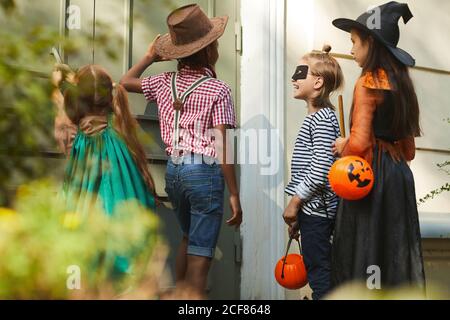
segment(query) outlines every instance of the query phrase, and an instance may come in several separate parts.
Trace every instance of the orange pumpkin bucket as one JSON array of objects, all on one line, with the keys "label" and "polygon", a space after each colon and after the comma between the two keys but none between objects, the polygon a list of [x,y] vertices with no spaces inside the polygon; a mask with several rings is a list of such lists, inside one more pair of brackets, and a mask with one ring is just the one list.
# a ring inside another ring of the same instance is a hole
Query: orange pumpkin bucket
[{"label": "orange pumpkin bucket", "polygon": [[336,161],[330,169],[328,177],[331,187],[338,196],[347,200],[357,200],[366,196],[371,190],[373,186],[374,180],[373,170],[367,161],[360,157],[356,156],[346,156]]},{"label": "orange pumpkin bucket", "polygon": [[308,283],[307,278],[307,274],[305,266],[303,261],[303,257],[301,253],[301,246],[299,241],[297,240],[300,250],[300,254],[287,254],[293,239],[292,236],[289,240],[287,248],[286,253],[277,263],[274,271],[276,280],[282,287],[293,290],[302,288]]}]

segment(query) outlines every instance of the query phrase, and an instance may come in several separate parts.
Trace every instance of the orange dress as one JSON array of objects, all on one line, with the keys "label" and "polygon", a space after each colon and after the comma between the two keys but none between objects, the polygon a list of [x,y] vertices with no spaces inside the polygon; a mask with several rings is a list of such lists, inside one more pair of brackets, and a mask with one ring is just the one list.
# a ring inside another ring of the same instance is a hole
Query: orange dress
[{"label": "orange dress", "polygon": [[360,77],[355,87],[350,136],[342,152],[342,156],[353,155],[357,155],[362,157],[371,163],[373,156],[373,148],[377,143],[393,157],[396,161],[403,160],[410,161],[414,159],[415,155],[415,146],[414,137],[406,137],[389,143],[382,139],[376,137],[373,123],[377,108],[385,103],[385,93],[392,90],[388,77],[385,71],[380,69],[375,76],[369,72],[364,76]]},{"label": "orange dress", "polygon": [[414,185],[413,175],[407,163],[415,157],[414,137],[396,137],[391,128],[395,104],[392,93],[393,88],[385,71],[379,69],[375,74],[367,73],[359,79],[355,87],[353,105],[351,115],[351,127],[349,139],[344,141],[342,156],[353,155],[361,156],[371,163],[375,179],[372,191],[363,199],[352,201],[341,199],[336,219],[332,253],[332,281],[335,286],[351,281],[359,280],[364,284],[373,273],[368,271],[377,266],[380,271],[381,288],[386,288],[398,285],[413,285],[423,289],[425,284],[419,224]]}]

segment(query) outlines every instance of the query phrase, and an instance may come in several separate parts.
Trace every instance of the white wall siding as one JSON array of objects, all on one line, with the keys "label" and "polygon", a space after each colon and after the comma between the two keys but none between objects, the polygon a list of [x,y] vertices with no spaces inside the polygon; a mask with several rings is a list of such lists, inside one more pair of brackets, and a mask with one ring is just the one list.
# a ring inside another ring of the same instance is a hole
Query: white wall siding
[{"label": "white wall siding", "polygon": [[[271,150],[271,159],[278,162],[276,171],[269,175],[261,174],[268,169],[261,162],[261,157],[258,157],[258,164],[241,164],[241,188],[243,211],[243,223],[241,230],[243,241],[243,258],[241,274],[241,299],[284,299],[284,291],[275,281],[273,272],[276,261],[283,255],[285,226],[281,216],[284,208],[284,168],[283,164],[284,150],[284,55],[284,40],[285,12],[284,1],[276,0],[242,0],[241,14],[243,33],[243,53],[241,61],[241,129],[259,129],[263,130],[272,129],[278,130],[278,135],[272,131],[276,143],[260,140],[259,146],[275,148]],[[245,154],[257,150],[251,146],[246,148]],[[258,139],[264,139],[264,135],[259,132]]]}]

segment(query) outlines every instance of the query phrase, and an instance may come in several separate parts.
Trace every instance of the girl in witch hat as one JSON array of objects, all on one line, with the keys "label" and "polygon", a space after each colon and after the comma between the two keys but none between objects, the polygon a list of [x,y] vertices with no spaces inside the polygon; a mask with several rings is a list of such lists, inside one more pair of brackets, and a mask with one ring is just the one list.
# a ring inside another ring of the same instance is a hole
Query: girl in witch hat
[{"label": "girl in witch hat", "polygon": [[423,290],[425,283],[420,234],[413,175],[407,163],[415,157],[415,145],[414,138],[420,135],[418,100],[407,68],[416,64],[411,55],[397,47],[399,36],[398,20],[402,17],[405,23],[413,17],[406,3],[389,2],[359,16],[356,20],[344,19],[333,20],[333,25],[351,34],[353,45],[351,53],[363,71],[355,86],[351,115],[351,130],[348,138],[337,138],[332,151],[339,156],[357,155],[365,158],[372,166],[375,179],[372,191],[368,196],[360,200],[352,201],[342,200],[337,214],[332,255],[332,276],[334,284],[338,285],[351,280],[358,280],[366,282],[375,269],[379,274],[375,276],[381,280],[381,289],[402,285],[416,286]]},{"label": "girl in witch hat", "polygon": [[[121,81],[128,91],[143,93],[147,100],[157,102],[162,139],[166,145],[166,153],[170,156],[167,167],[166,178],[166,191],[172,203],[183,234],[176,261],[176,286],[185,285],[204,295],[208,273],[220,230],[223,214],[224,181],[227,185],[230,193],[229,201],[233,216],[226,221],[228,225],[238,227],[242,220],[242,213],[233,164],[226,164],[226,151],[225,130],[236,126],[235,113],[229,86],[216,78],[215,65],[218,59],[218,39],[223,33],[229,17],[217,17],[209,19],[198,5],[192,4],[180,8],[172,12],[167,19],[169,33],[161,37],[157,37],[150,45],[144,57],[128,71]],[[141,79],[142,73],[155,61],[178,59],[178,72],[167,72]]]}]

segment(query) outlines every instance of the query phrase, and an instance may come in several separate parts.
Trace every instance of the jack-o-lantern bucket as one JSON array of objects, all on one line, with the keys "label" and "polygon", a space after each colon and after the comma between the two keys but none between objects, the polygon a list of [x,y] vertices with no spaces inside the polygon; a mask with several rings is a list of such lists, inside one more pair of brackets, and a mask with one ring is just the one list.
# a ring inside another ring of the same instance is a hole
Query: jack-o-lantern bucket
[{"label": "jack-o-lantern bucket", "polygon": [[300,249],[300,254],[287,254],[293,238],[290,238],[287,248],[286,253],[277,263],[274,271],[276,280],[279,284],[285,288],[293,290],[302,288],[308,283],[307,278],[307,274],[305,266],[303,261],[303,257],[301,253],[301,248],[300,243],[297,239]]},{"label": "jack-o-lantern bucket", "polygon": [[367,161],[360,157],[356,156],[346,156],[336,161],[330,169],[328,177],[331,187],[338,196],[347,200],[357,200],[366,196],[371,190],[373,186],[374,180],[373,170]]}]

